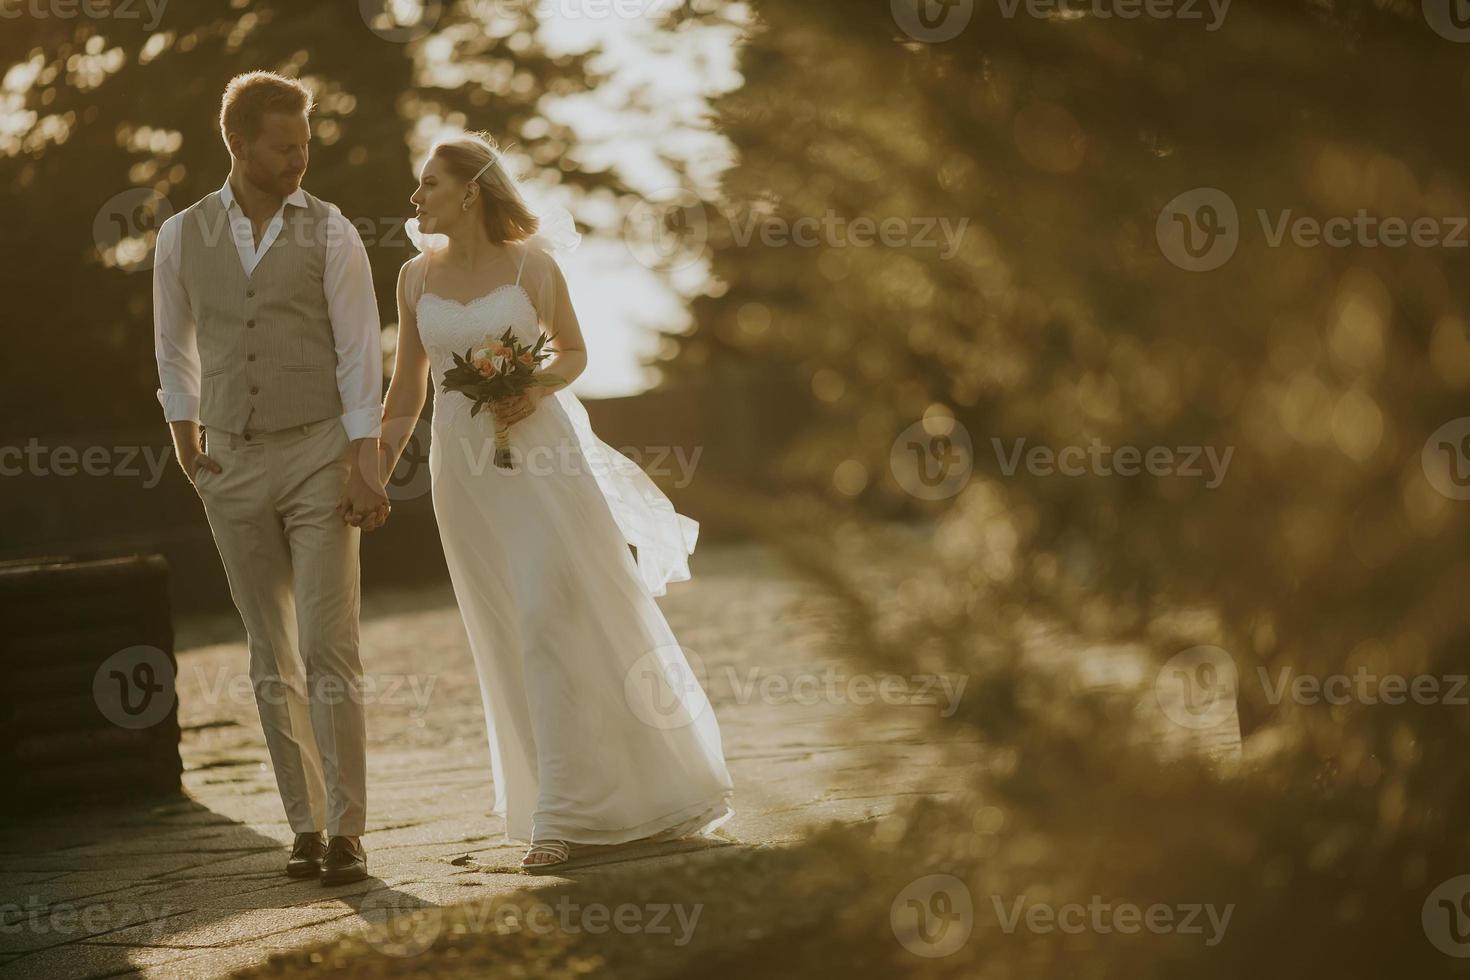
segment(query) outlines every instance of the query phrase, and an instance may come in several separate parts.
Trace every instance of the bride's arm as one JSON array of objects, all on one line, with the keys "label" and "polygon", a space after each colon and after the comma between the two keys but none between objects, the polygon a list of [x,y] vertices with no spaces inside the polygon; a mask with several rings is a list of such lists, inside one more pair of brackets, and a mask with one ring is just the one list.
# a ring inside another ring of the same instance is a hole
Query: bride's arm
[{"label": "bride's arm", "polygon": [[411,263],[405,263],[400,269],[397,287],[398,327],[394,369],[384,404],[381,450],[384,457],[382,473],[385,479],[394,469],[412,434],[426,401],[429,360],[418,330],[414,305],[408,298]]},{"label": "bride's arm", "polygon": [[565,383],[534,388],[540,397],[550,395],[553,391],[567,386],[586,370],[588,363],[586,345],[565,279],[558,264],[552,259],[546,263],[543,282],[539,291],[539,309],[546,333],[551,337],[547,347],[554,351],[553,356],[541,364],[537,373],[554,374],[564,379]]}]

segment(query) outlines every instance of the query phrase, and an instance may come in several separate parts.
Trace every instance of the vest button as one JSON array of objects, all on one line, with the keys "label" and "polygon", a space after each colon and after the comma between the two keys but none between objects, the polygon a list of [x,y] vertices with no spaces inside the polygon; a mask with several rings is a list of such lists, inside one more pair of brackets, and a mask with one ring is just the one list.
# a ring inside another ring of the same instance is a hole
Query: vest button
[{"label": "vest button", "polygon": [[246,441],[250,441],[252,439],[252,435],[248,433],[244,433],[243,437]]},{"label": "vest button", "polygon": [[251,386],[249,390],[251,395],[258,394],[259,389],[258,386]]},{"label": "vest button", "polygon": [[248,355],[247,360],[252,362],[256,360],[256,355],[252,353]]},{"label": "vest button", "polygon": [[249,328],[254,328],[257,322],[253,319],[248,319],[245,325]]},{"label": "vest button", "polygon": [[253,297],[255,294],[255,290],[252,288],[248,288],[246,292],[247,297]]}]

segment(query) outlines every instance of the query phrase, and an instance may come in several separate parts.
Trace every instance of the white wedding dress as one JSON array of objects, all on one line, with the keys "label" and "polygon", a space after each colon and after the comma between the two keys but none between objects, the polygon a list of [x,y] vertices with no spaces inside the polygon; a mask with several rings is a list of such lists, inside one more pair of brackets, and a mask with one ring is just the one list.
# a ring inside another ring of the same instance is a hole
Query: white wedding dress
[{"label": "white wedding dress", "polygon": [[[418,329],[429,358],[434,405],[429,456],[433,501],[447,563],[481,684],[494,786],[494,814],[503,817],[507,842],[556,839],[593,844],[614,844],[652,836],[708,835],[734,815],[728,801],[733,791],[714,712],[654,598],[668,581],[686,580],[698,525],[675,510],[639,467],[594,436],[581,403],[565,387],[543,400],[531,415],[508,429],[516,470],[501,470],[493,464],[493,412],[471,417],[469,398],[441,391],[440,382],[458,354],[511,326],[519,340],[532,345],[541,332],[537,307],[519,278],[465,304],[422,290],[422,270],[415,305]],[[523,265],[535,245],[520,245]],[[629,543],[639,547],[636,565]]]}]

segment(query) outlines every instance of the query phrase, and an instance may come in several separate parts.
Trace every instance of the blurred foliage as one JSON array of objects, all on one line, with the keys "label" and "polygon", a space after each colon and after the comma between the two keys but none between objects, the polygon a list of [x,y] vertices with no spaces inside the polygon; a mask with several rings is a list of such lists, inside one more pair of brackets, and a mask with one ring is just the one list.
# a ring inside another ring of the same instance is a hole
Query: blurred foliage
[{"label": "blurred foliage", "polygon": [[[155,25],[148,4],[93,1],[85,9],[113,11],[106,16],[38,16],[7,17],[0,35],[0,187],[5,188],[7,235],[0,241],[11,364],[39,366],[44,370],[11,370],[0,393],[0,429],[30,435],[160,423],[152,345],[150,248],[160,221],[223,185],[231,161],[218,129],[219,99],[230,77],[263,67],[305,80],[316,93],[312,155],[304,186],[357,222],[371,258],[383,322],[395,321],[394,293],[398,267],[414,253],[402,229],[416,181],[414,158],[441,125],[489,130],[511,149],[512,161],[527,160],[584,191],[628,192],[617,177],[581,166],[567,128],[546,119],[536,110],[543,95],[583,92],[599,80],[587,63],[596,53],[548,56],[536,40],[535,4],[427,3],[420,18],[370,19],[373,4],[214,0],[166,3]],[[60,396],[54,372],[63,364],[102,368]]]},{"label": "blurred foliage", "polygon": [[[1462,247],[1417,246],[1272,247],[1258,216],[1449,218],[1470,214],[1463,174],[1470,72],[1464,49],[1431,31],[1415,3],[1235,2],[1219,31],[1185,19],[1003,16],[1000,4],[976,4],[971,26],[943,44],[921,44],[900,32],[886,4],[753,2],[758,22],[740,62],[746,84],[717,101],[717,121],[737,150],[718,202],[708,202],[717,293],[701,301],[688,359],[799,367],[812,407],[789,420],[798,441],[771,474],[793,490],[764,514],[850,606],[845,646],[874,670],[959,672],[971,680],[956,720],[990,742],[1004,765],[975,779],[1003,834],[955,816],[958,840],[896,839],[922,869],[967,875],[978,904],[1002,880],[1011,895],[1239,903],[1226,943],[1206,951],[1177,937],[1036,936],[972,942],[948,961],[905,960],[905,970],[990,976],[1176,976],[1185,950],[1189,976],[1439,974],[1456,965],[1427,942],[1420,909],[1438,882],[1469,869],[1470,770],[1463,757],[1470,715],[1451,704],[1272,704],[1260,675],[1435,675],[1446,693],[1467,664],[1467,506],[1433,489],[1420,454],[1432,432],[1464,413],[1470,366]],[[1221,646],[1236,665],[1245,742],[1238,767],[1164,760],[1116,706],[1033,656],[1038,628],[1054,652],[1081,669],[1098,645],[1132,643],[1160,663],[1199,643]],[[1022,439],[1029,446],[1208,447],[1234,454],[1218,488],[1190,478],[1006,471],[1004,456]],[[759,214],[788,222],[831,212],[842,218],[970,219],[959,251],[827,241],[817,247],[739,245],[728,230]],[[1199,186],[1223,189],[1239,209],[1239,249],[1216,271],[1187,272],[1167,259],[1154,225],[1174,197]],[[975,469],[957,496],[926,502],[895,480],[898,434],[922,420],[931,436],[969,433]],[[879,585],[840,543],[893,514],[933,520],[932,544],[907,577]],[[851,937],[871,951],[893,945],[877,909]],[[969,857],[952,868],[926,860],[932,846]]]}]

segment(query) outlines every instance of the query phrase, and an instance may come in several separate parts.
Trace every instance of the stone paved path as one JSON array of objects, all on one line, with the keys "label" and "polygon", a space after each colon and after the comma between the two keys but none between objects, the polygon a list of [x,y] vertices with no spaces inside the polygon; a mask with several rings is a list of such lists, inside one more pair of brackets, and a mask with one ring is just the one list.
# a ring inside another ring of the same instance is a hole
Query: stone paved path
[{"label": "stone paved path", "polygon": [[[276,950],[295,948],[350,931],[369,931],[391,911],[461,902],[552,880],[516,872],[521,849],[496,845],[502,822],[488,815],[493,791],[476,678],[447,584],[418,591],[365,596],[362,638],[366,673],[378,685],[369,709],[370,827],[364,841],[374,879],[333,889],[285,878],[281,871],[289,839],[246,677],[243,633],[235,617],[179,624],[179,684],[186,797],[173,802],[77,810],[0,828],[0,977],[214,976],[264,961]],[[680,640],[702,663],[737,792],[725,845],[649,844],[604,849],[576,876],[632,861],[672,861],[691,846],[764,847],[795,841],[816,823],[871,820],[917,794],[946,795],[979,751],[963,741],[940,745],[924,726],[943,707],[912,696],[882,697],[839,665],[819,657],[823,607],[765,551],[750,544],[702,547],[693,560],[694,577],[659,600]]]}]

